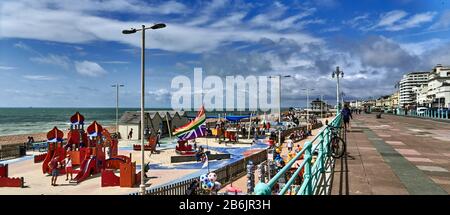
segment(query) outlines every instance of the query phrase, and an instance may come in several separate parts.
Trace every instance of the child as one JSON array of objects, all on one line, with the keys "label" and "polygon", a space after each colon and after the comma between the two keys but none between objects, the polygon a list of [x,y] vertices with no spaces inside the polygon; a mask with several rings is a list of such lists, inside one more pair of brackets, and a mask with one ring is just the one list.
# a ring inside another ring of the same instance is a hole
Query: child
[{"label": "child", "polygon": [[69,173],[70,175],[70,180],[73,180],[73,175],[72,160],[70,156],[70,154],[68,154],[65,159],[64,161],[65,165],[66,175],[66,182],[68,179]]}]

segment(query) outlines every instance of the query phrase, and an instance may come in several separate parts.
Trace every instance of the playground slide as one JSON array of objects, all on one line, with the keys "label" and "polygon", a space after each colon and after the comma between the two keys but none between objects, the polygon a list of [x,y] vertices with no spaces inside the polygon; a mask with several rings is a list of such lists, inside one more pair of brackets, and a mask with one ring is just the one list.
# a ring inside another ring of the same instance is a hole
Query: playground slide
[{"label": "playground slide", "polygon": [[51,160],[53,157],[53,152],[54,152],[53,150],[49,150],[48,153],[47,153],[42,165],[42,170],[44,174],[49,173],[50,171],[48,165]]},{"label": "playground slide", "polygon": [[80,170],[76,177],[73,179],[78,183],[79,183],[88,178],[94,171],[96,163],[96,159],[94,158],[89,158],[84,160],[80,168]]}]

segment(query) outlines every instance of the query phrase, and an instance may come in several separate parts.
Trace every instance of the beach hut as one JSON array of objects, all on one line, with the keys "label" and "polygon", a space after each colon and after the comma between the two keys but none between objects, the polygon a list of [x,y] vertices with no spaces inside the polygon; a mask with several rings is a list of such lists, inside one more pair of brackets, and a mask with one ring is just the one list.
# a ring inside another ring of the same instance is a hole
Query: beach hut
[{"label": "beach hut", "polygon": [[127,140],[127,137],[131,129],[133,130],[132,140],[138,140],[140,135],[139,133],[140,129],[140,112],[134,111],[126,111],[121,117],[119,121],[119,134],[120,132],[122,138]]}]

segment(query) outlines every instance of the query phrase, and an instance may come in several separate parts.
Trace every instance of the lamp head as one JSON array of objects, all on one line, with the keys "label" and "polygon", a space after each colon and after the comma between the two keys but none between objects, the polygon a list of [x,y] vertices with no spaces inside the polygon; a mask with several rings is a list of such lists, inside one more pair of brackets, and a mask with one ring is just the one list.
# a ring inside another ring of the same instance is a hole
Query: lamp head
[{"label": "lamp head", "polygon": [[154,25],[150,28],[152,29],[156,29],[165,28],[166,26],[167,25],[163,23],[159,23]]},{"label": "lamp head", "polygon": [[137,32],[137,30],[133,28],[130,30],[123,30],[122,33],[125,34],[132,34]]}]

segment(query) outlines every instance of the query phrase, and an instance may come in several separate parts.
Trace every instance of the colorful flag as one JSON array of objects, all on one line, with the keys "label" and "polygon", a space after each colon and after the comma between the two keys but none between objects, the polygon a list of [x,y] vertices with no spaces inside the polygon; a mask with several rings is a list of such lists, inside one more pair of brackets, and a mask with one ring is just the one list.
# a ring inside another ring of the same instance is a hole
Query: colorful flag
[{"label": "colorful flag", "polygon": [[206,116],[205,111],[203,106],[202,106],[195,119],[187,124],[179,128],[175,129],[175,131],[173,135],[178,137],[178,139],[182,141],[186,141],[192,139],[205,136],[206,134],[206,124],[205,126]]}]

